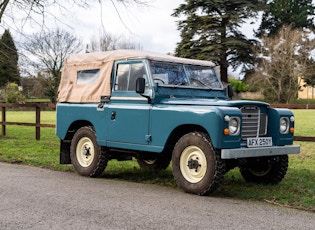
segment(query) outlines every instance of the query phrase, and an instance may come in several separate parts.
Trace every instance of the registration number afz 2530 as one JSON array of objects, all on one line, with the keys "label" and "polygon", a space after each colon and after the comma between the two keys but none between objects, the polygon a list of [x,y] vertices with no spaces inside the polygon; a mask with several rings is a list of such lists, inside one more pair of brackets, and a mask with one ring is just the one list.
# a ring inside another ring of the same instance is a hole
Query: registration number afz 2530
[{"label": "registration number afz 2530", "polygon": [[247,138],[247,147],[261,147],[272,146],[272,138],[270,137],[259,137],[257,138]]}]

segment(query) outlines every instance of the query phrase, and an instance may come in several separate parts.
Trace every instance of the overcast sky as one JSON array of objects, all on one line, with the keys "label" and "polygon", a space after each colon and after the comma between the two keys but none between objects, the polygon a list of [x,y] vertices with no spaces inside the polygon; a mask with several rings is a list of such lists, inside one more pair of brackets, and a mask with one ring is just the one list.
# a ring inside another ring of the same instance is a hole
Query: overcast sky
[{"label": "overcast sky", "polygon": [[179,6],[184,0],[151,0],[149,6],[129,5],[127,8],[123,5],[118,3],[114,6],[111,1],[107,1],[101,5],[100,4],[96,4],[88,9],[79,8],[75,10],[73,19],[71,24],[74,28],[77,34],[83,38],[85,42],[89,42],[92,36],[98,36],[98,33],[104,30],[109,33],[117,36],[121,35],[134,41],[141,44],[145,50],[155,51],[165,53],[174,51],[176,44],[179,40],[179,32],[177,29],[176,18],[172,17],[173,10]]},{"label": "overcast sky", "polygon": [[[106,1],[103,5],[97,4],[89,9],[78,9],[72,14],[75,15],[74,25],[80,25],[76,32],[88,42],[92,36],[94,36],[104,28],[109,33],[117,35],[123,35],[142,44],[144,50],[155,51],[165,53],[175,51],[176,43],[180,41],[180,33],[177,29],[177,18],[171,16],[175,8],[185,1],[183,0],[151,0],[148,6],[139,6],[135,5],[127,8],[122,5],[117,3],[115,8],[111,1]],[[251,36],[253,28],[258,25],[252,24],[247,24],[243,29],[247,36]]]},{"label": "overcast sky", "polygon": [[[125,6],[117,1],[105,1],[101,4],[97,1],[88,8],[83,8],[72,6],[65,8],[56,7],[48,9],[52,15],[47,14],[45,20],[45,24],[52,28],[61,27],[74,33],[83,40],[85,44],[89,43],[92,37],[99,36],[100,32],[105,31],[116,36],[123,36],[133,41],[141,44],[144,50],[160,52],[163,53],[174,52],[176,45],[180,40],[179,32],[177,28],[176,18],[171,16],[172,12],[185,0],[149,0],[149,6],[140,6],[136,4]],[[13,23],[8,19],[0,24],[0,30],[2,35],[4,28],[9,28],[17,43],[24,37],[14,32],[23,28],[23,34],[31,34],[41,30],[42,18],[37,18],[38,23],[33,22],[21,25],[17,22]],[[242,29],[247,36],[252,36],[252,29],[258,26],[254,24],[248,24]],[[13,17],[24,16],[15,12]]]},{"label": "overcast sky", "polygon": [[99,36],[104,30],[109,33],[115,36],[121,36],[134,42],[141,44],[144,50],[148,50],[165,53],[174,51],[176,44],[179,40],[179,33],[177,29],[176,18],[170,16],[175,8],[185,1],[181,0],[149,0],[147,5],[138,5],[134,3],[126,6],[116,0],[110,1],[96,1],[89,1],[90,7],[85,8],[74,5],[68,5],[64,7],[57,6],[48,8],[44,20],[41,15],[32,14],[33,20],[28,20],[25,24],[25,20],[18,20],[26,17],[21,10],[18,11],[7,8],[4,16],[0,24],[0,37],[5,29],[9,29],[16,43],[18,43],[24,39],[27,39],[27,35],[41,31],[43,23],[51,29],[60,27],[75,34],[82,39],[85,44],[90,43],[92,37]]}]

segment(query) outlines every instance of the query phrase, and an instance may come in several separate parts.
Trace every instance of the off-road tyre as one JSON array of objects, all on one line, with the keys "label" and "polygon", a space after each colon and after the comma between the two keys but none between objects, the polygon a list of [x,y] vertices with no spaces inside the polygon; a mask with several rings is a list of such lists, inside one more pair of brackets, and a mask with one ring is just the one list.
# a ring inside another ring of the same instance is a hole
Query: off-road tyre
[{"label": "off-road tyre", "polygon": [[240,170],[241,174],[245,180],[245,181],[250,182],[265,184],[276,184],[282,181],[282,180],[286,174],[288,167],[288,155],[282,155],[280,156],[264,157],[249,159],[247,164],[240,166]]},{"label": "off-road tyre", "polygon": [[211,193],[218,189],[223,180],[225,169],[225,164],[218,153],[214,149],[210,140],[207,134],[202,132],[191,132],[181,137],[176,144],[173,150],[172,157],[172,170],[174,178],[178,186],[186,192],[199,195],[206,195]]},{"label": "off-road tyre", "polygon": [[101,175],[105,169],[107,165],[108,159],[108,154],[102,150],[101,146],[98,145],[96,141],[96,136],[95,132],[93,128],[89,126],[86,126],[81,128],[76,131],[71,142],[70,151],[70,155],[72,163],[75,169],[79,175],[93,177],[97,177]]}]

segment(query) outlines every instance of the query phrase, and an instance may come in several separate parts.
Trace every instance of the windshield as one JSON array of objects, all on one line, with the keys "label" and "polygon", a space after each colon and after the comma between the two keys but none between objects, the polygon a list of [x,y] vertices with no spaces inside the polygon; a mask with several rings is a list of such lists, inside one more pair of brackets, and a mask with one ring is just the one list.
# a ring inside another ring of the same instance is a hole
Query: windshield
[{"label": "windshield", "polygon": [[150,62],[151,73],[154,81],[160,85],[173,86],[181,86],[199,88],[218,89],[222,89],[222,85],[215,72],[214,68],[210,66],[189,65],[185,64],[165,62],[151,61]]}]

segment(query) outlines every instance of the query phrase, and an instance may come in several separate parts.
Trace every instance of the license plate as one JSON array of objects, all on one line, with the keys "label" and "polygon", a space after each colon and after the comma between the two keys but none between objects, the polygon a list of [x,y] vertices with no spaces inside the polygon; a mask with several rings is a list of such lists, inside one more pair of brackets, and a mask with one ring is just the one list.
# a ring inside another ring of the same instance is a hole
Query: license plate
[{"label": "license plate", "polygon": [[270,137],[259,137],[257,138],[247,138],[247,147],[261,147],[272,146],[272,138]]}]

